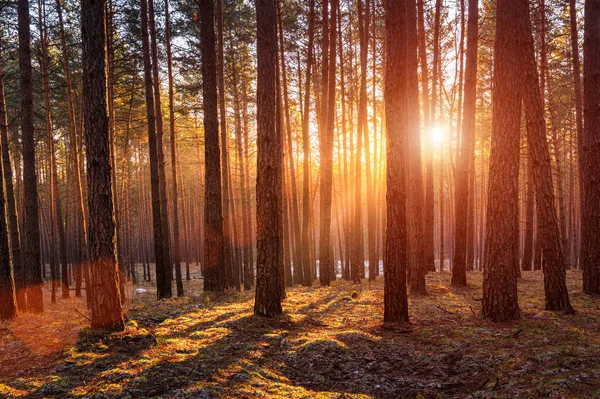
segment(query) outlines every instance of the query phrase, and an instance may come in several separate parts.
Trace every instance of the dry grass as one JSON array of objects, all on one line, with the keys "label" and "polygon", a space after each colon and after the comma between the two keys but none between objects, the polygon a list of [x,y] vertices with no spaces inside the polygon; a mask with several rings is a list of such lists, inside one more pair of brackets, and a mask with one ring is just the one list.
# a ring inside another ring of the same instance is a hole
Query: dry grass
[{"label": "dry grass", "polygon": [[292,288],[284,304],[285,315],[274,320],[252,316],[252,292],[213,295],[198,291],[199,281],[188,283],[186,298],[155,302],[151,292],[138,292],[131,303],[126,331],[110,335],[95,333],[81,328],[87,321],[71,309],[85,306],[75,299],[49,307],[44,316],[24,316],[13,323],[0,327],[0,396],[12,397],[185,398],[371,398],[464,398],[539,398],[597,398],[600,393],[600,300],[581,293],[581,272],[568,272],[571,297],[578,314],[571,316],[544,311],[541,272],[525,272],[519,288],[523,319],[518,322],[497,325],[481,320],[481,273],[471,272],[467,289],[450,288],[448,272],[428,275],[429,296],[410,297],[411,324],[388,328],[382,326],[382,281],[359,286],[339,281],[329,288]]}]

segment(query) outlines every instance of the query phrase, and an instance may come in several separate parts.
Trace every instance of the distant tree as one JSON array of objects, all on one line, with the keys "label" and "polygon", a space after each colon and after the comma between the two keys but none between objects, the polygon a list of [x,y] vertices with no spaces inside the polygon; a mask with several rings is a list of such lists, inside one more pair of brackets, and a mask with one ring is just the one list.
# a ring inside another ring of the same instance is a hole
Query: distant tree
[{"label": "distant tree", "polygon": [[599,138],[600,132],[600,0],[586,0],[584,19],[585,23],[584,38],[584,80],[583,84],[584,96],[584,128],[579,143],[581,198],[581,262],[583,270],[583,288],[586,293],[600,294],[600,165],[600,142]]},{"label": "distant tree", "polygon": [[163,139],[163,126],[162,107],[158,60],[157,36],[156,29],[154,5],[154,0],[148,0],[148,24],[150,36],[150,53],[152,61],[152,73],[154,92],[154,98],[156,131],[156,145],[158,168],[158,172],[160,191],[160,200],[161,220],[163,235],[163,254],[165,267],[164,274],[164,281],[161,297],[172,297],[172,263],[170,245],[170,240],[168,210],[167,191],[165,169],[165,161]]},{"label": "distant tree", "polygon": [[490,155],[488,201],[484,264],[482,316],[495,322],[501,322],[520,318],[518,301],[516,272],[519,260],[518,253],[519,239],[518,230],[518,184],[521,108],[521,100],[518,86],[521,82],[519,78],[521,60],[517,59],[519,42],[521,38],[516,35],[517,0],[498,0],[496,15],[496,35],[494,49],[494,68],[492,138],[492,145]]},{"label": "distant tree", "polygon": [[173,213],[172,219],[173,233],[173,262],[175,266],[177,296],[183,296],[184,292],[182,279],[181,262],[180,237],[179,220],[178,186],[177,181],[177,147],[175,123],[174,98],[173,68],[172,63],[171,36],[171,32],[169,12],[169,0],[164,0],[165,12],[165,35],[167,60],[168,82],[169,123],[170,140],[171,150],[172,198],[171,197]]},{"label": "distant tree", "polygon": [[204,226],[205,237],[204,264],[205,277],[204,282],[204,289],[208,291],[223,291],[226,286],[223,215],[222,205],[221,172],[219,142],[219,126],[217,108],[217,87],[216,38],[214,24],[214,0],[200,0],[199,4],[202,62],[204,122],[205,162],[205,193]]},{"label": "distant tree", "polygon": [[408,0],[407,5],[407,60],[407,72],[406,79],[408,79],[407,96],[407,119],[408,127],[406,135],[405,158],[406,162],[407,221],[409,254],[408,273],[409,285],[411,293],[417,295],[423,295],[427,293],[425,276],[427,272],[427,263],[423,217],[424,213],[423,208],[424,193],[420,122],[419,107],[418,78],[418,45],[417,22],[417,5],[415,0]]},{"label": "distant tree", "polygon": [[452,274],[452,286],[466,286],[467,255],[468,245],[467,239],[469,208],[469,195],[473,195],[469,188],[469,176],[475,173],[473,166],[476,118],[477,57],[478,35],[478,0],[469,0],[468,24],[464,100],[461,143],[455,187],[456,196],[455,203],[455,243]]},{"label": "distant tree", "polygon": [[310,243],[309,234],[311,218],[310,192],[310,116],[312,67],[313,63],[314,30],[315,20],[315,0],[309,0],[308,31],[307,57],[303,115],[302,120],[302,139],[303,161],[303,183],[302,206],[302,251],[303,285],[308,286],[312,285],[311,261],[310,252]]},{"label": "distant tree", "polygon": [[323,23],[323,37],[328,36],[327,40],[323,40],[323,51],[329,54],[323,54],[323,73],[328,75],[321,81],[323,93],[321,110],[322,114],[321,131],[319,143],[321,175],[320,186],[320,212],[319,271],[320,282],[322,286],[329,286],[332,279],[336,279],[332,276],[333,262],[332,236],[331,227],[332,218],[333,162],[333,148],[336,100],[335,93],[336,81],[335,77],[336,67],[336,15],[337,9],[336,0],[329,0],[331,12],[327,13],[327,1],[323,2],[323,16],[330,21]]},{"label": "distant tree", "polygon": [[165,237],[169,233],[164,228],[162,213],[161,191],[158,150],[158,143],[156,129],[156,121],[153,78],[151,62],[148,25],[148,15],[147,0],[140,0],[142,46],[144,69],[144,75],[149,152],[150,172],[151,190],[154,254],[155,258],[157,291],[157,298],[166,298],[171,296],[170,268],[169,257],[164,245]]},{"label": "distant tree", "polygon": [[276,6],[275,0],[256,0],[257,28],[257,48],[258,70],[257,93],[257,189],[257,270],[254,314],[271,317],[282,314],[281,304],[283,287],[283,205],[282,201],[283,153],[281,130],[277,127],[276,109],[277,51]]},{"label": "distant tree", "polygon": [[25,283],[27,291],[27,309],[34,313],[39,313],[43,312],[42,270],[40,256],[40,228],[38,208],[38,191],[36,166],[34,128],[33,121],[33,90],[31,52],[30,44],[31,40],[29,6],[28,0],[18,0],[19,61],[21,106],[21,121],[23,160],[24,214],[25,249],[24,258]]},{"label": "distant tree", "polygon": [[81,7],[83,77],[83,106],[84,128],[87,162],[89,228],[88,232],[93,293],[91,304],[91,326],[96,329],[113,330],[123,330],[124,323],[119,286],[119,275],[115,245],[116,234],[113,204],[109,140],[109,124],[107,110],[105,63],[105,0],[83,0]]},{"label": "distant tree", "polygon": [[543,253],[542,262],[546,303],[546,310],[562,310],[568,313],[573,312],[569,299],[566,283],[565,260],[558,218],[556,213],[551,160],[548,146],[542,99],[536,64],[533,38],[529,16],[529,7],[526,0],[518,0],[514,7],[520,9],[514,22],[517,26],[516,36],[523,37],[519,48],[521,72],[518,76],[522,79],[521,84],[516,85],[515,90],[521,90],[527,123],[527,133],[528,149],[533,168],[533,176],[535,185],[541,244]]},{"label": "distant tree", "polygon": [[408,243],[406,209],[406,183],[404,146],[407,139],[407,115],[408,87],[406,75],[407,67],[407,3],[412,0],[386,0],[386,15],[385,19],[387,58],[385,70],[385,87],[384,96],[386,104],[387,158],[387,219],[384,260],[384,322],[408,322],[408,305],[406,289],[406,266],[408,262]]},{"label": "distant tree", "polygon": [[[70,153],[69,166],[69,186],[73,193],[75,200],[75,225],[76,235],[75,244],[73,248],[75,276],[75,294],[77,297],[81,296],[82,268],[87,259],[88,251],[84,200],[83,196],[81,170],[79,166],[81,157],[78,144],[74,100],[71,75],[71,68],[69,54],[65,32],[62,9],[63,7],[60,0],[56,0],[56,4],[64,72],[66,88],[69,125],[69,149]],[[18,233],[18,225],[14,233],[11,211],[10,196],[13,189],[7,185],[7,190],[11,231],[11,247],[14,236],[18,246],[19,231]],[[13,247],[13,257],[15,263],[16,261],[15,250]],[[19,253],[18,257],[19,263],[21,257]]]}]

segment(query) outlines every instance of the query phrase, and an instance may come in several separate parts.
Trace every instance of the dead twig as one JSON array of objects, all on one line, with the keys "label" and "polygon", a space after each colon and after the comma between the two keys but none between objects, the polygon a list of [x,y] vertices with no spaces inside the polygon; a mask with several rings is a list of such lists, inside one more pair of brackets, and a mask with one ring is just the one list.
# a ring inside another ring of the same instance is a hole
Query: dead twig
[{"label": "dead twig", "polygon": [[456,315],[457,315],[457,312],[453,312],[441,307],[441,306],[436,305],[436,309],[437,308],[449,314]]},{"label": "dead twig", "polygon": [[86,316],[79,311],[78,309],[74,308],[74,311],[82,317],[89,321],[90,323],[91,321],[91,319]]},{"label": "dead twig", "polygon": [[507,336],[507,338],[517,338],[523,331],[523,329],[522,328],[518,328],[515,332]]}]

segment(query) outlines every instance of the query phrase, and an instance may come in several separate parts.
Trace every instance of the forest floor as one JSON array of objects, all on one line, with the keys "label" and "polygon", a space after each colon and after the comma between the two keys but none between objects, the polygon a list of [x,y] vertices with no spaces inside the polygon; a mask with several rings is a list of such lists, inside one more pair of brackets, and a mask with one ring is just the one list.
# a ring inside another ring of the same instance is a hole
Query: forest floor
[{"label": "forest floor", "polygon": [[44,316],[24,315],[9,324],[0,324],[0,397],[55,398],[258,398],[598,398],[600,394],[600,300],[582,293],[580,271],[568,271],[568,280],[572,302],[577,311],[574,316],[544,311],[542,272],[524,272],[518,284],[522,318],[518,323],[494,324],[480,319],[482,273],[470,271],[468,289],[451,289],[449,273],[433,273],[427,277],[429,296],[409,297],[411,324],[392,327],[383,326],[383,281],[358,285],[340,281],[327,288],[291,288],[284,303],[284,315],[273,320],[252,315],[253,292],[208,294],[195,290],[202,284],[199,279],[186,284],[188,296],[155,302],[149,286],[139,287],[129,304],[127,327],[123,332],[111,334],[94,333],[84,328],[88,322],[84,301],[75,298],[48,305]]}]

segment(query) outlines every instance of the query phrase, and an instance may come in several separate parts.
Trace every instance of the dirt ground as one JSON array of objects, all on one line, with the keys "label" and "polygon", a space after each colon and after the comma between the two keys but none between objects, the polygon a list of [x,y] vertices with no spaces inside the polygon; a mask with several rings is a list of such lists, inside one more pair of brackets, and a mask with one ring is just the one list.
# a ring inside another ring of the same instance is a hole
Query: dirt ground
[{"label": "dirt ground", "polygon": [[383,280],[359,285],[338,281],[329,288],[290,288],[284,303],[284,315],[274,320],[252,315],[253,292],[214,294],[202,293],[200,278],[186,283],[186,297],[157,302],[150,283],[128,287],[127,329],[115,334],[94,333],[86,329],[88,315],[84,300],[75,298],[47,305],[44,315],[22,315],[9,324],[0,324],[0,397],[61,398],[427,398],[600,398],[600,299],[582,293],[580,271],[568,271],[568,280],[572,303],[578,313],[569,315],[544,311],[542,272],[524,272],[519,287],[522,321],[497,325],[481,319],[481,272],[469,272],[467,289],[451,289],[449,272],[431,274],[427,277],[429,296],[409,296],[411,324],[392,326],[383,326]]}]

